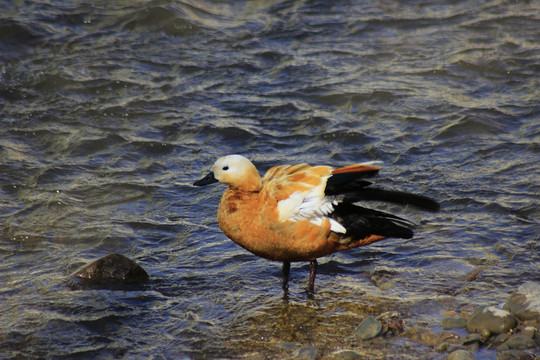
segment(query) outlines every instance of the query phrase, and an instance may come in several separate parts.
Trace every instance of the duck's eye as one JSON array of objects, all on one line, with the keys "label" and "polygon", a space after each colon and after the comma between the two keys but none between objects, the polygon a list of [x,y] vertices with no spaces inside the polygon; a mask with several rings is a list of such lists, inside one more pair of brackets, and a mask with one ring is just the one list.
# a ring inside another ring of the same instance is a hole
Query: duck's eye
[{"label": "duck's eye", "polygon": [[224,166],[222,170],[225,171],[226,171],[230,168],[228,166]]}]

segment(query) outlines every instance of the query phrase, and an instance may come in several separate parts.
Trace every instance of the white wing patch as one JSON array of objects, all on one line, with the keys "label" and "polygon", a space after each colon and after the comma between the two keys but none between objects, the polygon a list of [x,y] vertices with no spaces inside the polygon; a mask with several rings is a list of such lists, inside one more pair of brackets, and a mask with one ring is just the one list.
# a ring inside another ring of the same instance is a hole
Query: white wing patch
[{"label": "white wing patch", "polygon": [[288,198],[278,202],[278,212],[280,221],[290,221],[309,220],[312,224],[320,226],[325,218],[331,225],[331,230],[338,233],[346,233],[346,229],[337,221],[326,216],[334,211],[334,207],[342,201],[343,196],[336,196],[328,197],[324,196],[324,187],[327,183],[323,181],[321,185],[313,187],[306,191],[296,191]]}]

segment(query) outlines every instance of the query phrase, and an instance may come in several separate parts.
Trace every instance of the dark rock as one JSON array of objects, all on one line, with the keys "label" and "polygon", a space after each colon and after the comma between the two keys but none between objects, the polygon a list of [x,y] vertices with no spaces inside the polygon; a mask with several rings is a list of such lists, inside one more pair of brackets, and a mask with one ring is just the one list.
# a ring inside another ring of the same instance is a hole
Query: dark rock
[{"label": "dark rock", "polygon": [[481,345],[483,345],[489,335],[487,336],[475,333],[471,333],[466,336],[462,339],[462,343],[467,349],[468,350],[474,352],[478,351]]},{"label": "dark rock", "polygon": [[474,343],[483,344],[485,340],[485,336],[484,338],[482,335],[474,333],[470,334],[469,334],[463,338],[462,343],[464,345],[469,345]]},{"label": "dark rock", "polygon": [[505,351],[499,352],[496,356],[496,360],[534,360],[534,356],[526,352],[518,350],[507,350]]},{"label": "dark rock", "polygon": [[496,346],[501,344],[508,340],[508,339],[510,336],[511,335],[507,333],[503,333],[498,335],[492,340],[492,344]]},{"label": "dark rock", "polygon": [[362,340],[367,340],[376,337],[382,331],[382,326],[381,322],[376,319],[372,316],[368,316],[368,317],[364,319],[356,329],[355,328],[354,334]]},{"label": "dark rock", "polygon": [[441,324],[444,329],[446,329],[465,328],[467,324],[467,320],[466,318],[457,316],[458,317],[446,317],[442,319]]},{"label": "dark rock", "polygon": [[447,355],[446,360],[474,360],[474,357],[469,351],[465,350],[456,350],[451,353]]},{"label": "dark rock", "polygon": [[510,336],[507,341],[506,341],[500,346],[510,349],[518,349],[516,350],[522,349],[535,348],[536,344],[532,337],[527,334],[519,333]]},{"label": "dark rock", "polygon": [[132,260],[120,254],[109,254],[85,266],[72,275],[90,283],[111,285],[128,284],[136,284],[144,282],[148,280],[149,276],[144,269]]},{"label": "dark rock", "polygon": [[508,311],[500,309],[494,306],[488,307],[481,307],[476,310],[468,321],[466,327],[469,332],[481,332],[483,333],[488,332],[492,334],[499,334],[507,331],[515,327],[517,324],[516,318],[511,314]]},{"label": "dark rock", "polygon": [[517,291],[509,297],[503,308],[509,311],[521,320],[540,320],[540,283],[532,282],[526,282],[519,286]]}]

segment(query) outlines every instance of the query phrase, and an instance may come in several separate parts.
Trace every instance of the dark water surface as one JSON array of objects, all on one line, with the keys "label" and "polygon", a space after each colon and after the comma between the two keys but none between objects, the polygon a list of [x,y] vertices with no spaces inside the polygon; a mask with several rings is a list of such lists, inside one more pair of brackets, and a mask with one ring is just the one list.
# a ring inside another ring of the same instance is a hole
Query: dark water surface
[{"label": "dark water surface", "polygon": [[[352,344],[351,332],[366,315],[398,310],[407,323],[437,329],[444,311],[470,304],[499,304],[524,281],[539,281],[540,97],[540,4],[535,1],[225,1],[0,1],[0,358],[228,358],[258,356],[279,357],[285,342],[316,346],[322,355]],[[280,264],[256,258],[230,241],[220,232],[215,215],[223,187],[194,188],[191,183],[203,175],[217,157],[235,152],[249,156],[262,172],[276,164],[304,162],[340,166],[367,160],[383,160],[380,183],[387,187],[422,193],[441,200],[443,211],[426,215],[410,209],[401,213],[420,225],[413,240],[390,240],[321,259],[315,300],[306,299],[307,264],[293,264],[289,302],[282,300]],[[151,275],[152,281],[141,289],[71,291],[64,279],[79,267],[113,251],[135,258]],[[443,359],[445,355],[398,338],[367,355]],[[374,274],[388,275],[395,285],[380,288],[371,279]],[[468,273],[482,269],[475,281],[464,281]],[[487,351],[477,356],[494,360],[494,353]]]}]

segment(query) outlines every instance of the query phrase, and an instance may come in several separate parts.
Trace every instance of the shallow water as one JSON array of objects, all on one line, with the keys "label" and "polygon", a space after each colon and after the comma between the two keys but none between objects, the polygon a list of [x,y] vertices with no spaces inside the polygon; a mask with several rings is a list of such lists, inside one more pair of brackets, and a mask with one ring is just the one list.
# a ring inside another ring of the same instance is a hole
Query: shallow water
[{"label": "shallow water", "polygon": [[[355,343],[351,332],[366,315],[398,310],[410,324],[436,329],[444,312],[469,304],[499,304],[523,281],[540,281],[540,233],[538,204],[540,168],[540,6],[535,1],[460,1],[449,3],[430,1],[237,1],[149,1],[0,1],[0,358],[233,358],[257,354],[271,358],[289,354],[282,344],[315,345],[322,355]],[[383,160],[380,185],[425,194],[440,200],[443,210],[435,214],[390,208],[419,224],[414,240],[393,239],[321,259],[314,300],[306,298],[307,264],[293,264],[289,301],[283,300],[280,264],[256,258],[225,238],[218,228],[215,214],[223,186],[196,188],[190,184],[206,173],[216,157],[232,153],[246,154],[263,171],[276,164],[304,162],[340,166],[367,160]],[[152,281],[140,289],[71,291],[65,278],[85,263],[117,251],[138,261],[151,274]],[[365,357],[402,356],[443,359],[445,355],[398,337],[368,351]],[[389,289],[379,288],[371,278],[379,273],[395,282]],[[495,359],[494,352],[482,351],[477,358]],[[481,269],[475,281],[465,281],[468,274]]]}]

